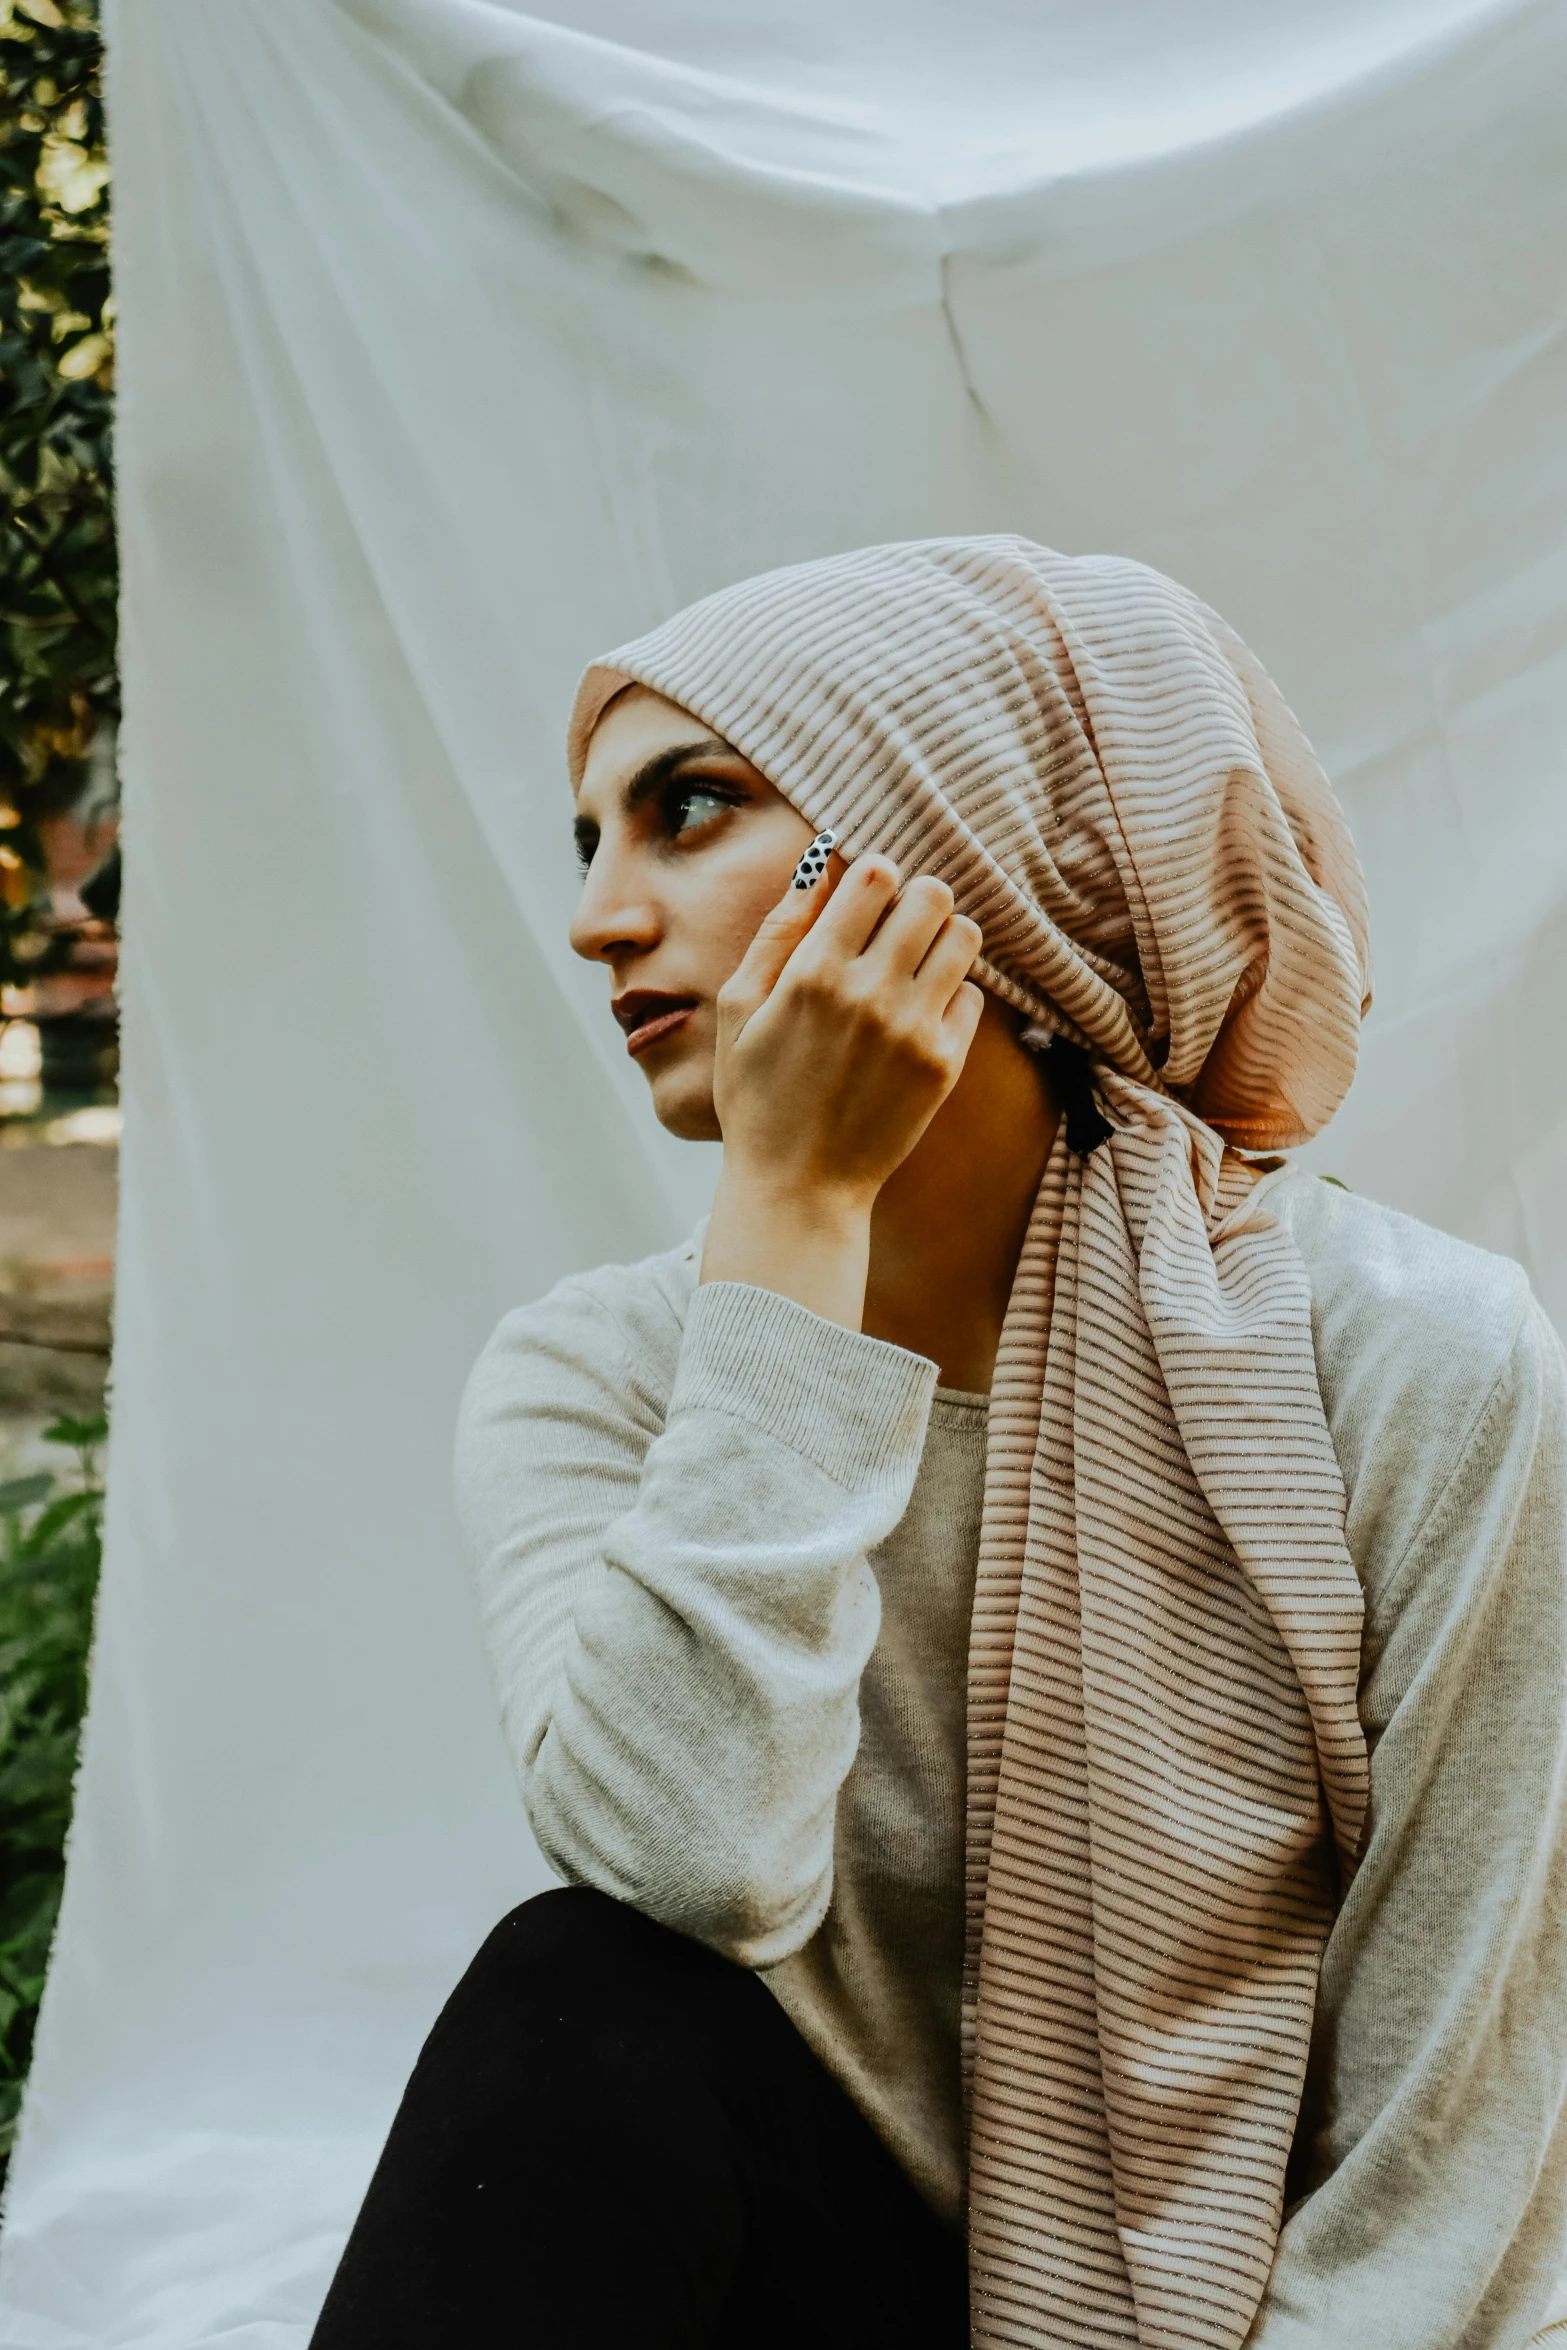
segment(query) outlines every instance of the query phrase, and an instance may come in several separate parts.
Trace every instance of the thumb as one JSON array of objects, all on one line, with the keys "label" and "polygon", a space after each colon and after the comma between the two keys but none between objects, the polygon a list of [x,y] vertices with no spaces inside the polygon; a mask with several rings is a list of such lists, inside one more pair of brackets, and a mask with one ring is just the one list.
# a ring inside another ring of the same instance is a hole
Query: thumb
[{"label": "thumb", "polygon": [[744,957],[720,993],[721,1002],[744,1021],[767,1000],[794,951],[817,920],[846,868],[840,857],[832,855],[827,871],[812,885],[801,888],[792,882],[775,907],[763,918]]}]

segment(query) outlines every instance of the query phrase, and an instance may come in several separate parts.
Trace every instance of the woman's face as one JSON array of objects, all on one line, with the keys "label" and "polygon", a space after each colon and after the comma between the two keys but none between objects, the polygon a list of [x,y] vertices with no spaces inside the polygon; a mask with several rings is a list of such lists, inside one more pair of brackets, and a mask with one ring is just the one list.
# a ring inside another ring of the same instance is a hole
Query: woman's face
[{"label": "woman's face", "polygon": [[685,1139],[720,1139],[712,1096],[717,993],[741,961],[761,921],[783,895],[814,829],[753,766],[688,713],[646,688],[628,688],[607,709],[592,736],[577,801],[576,836],[585,871],[583,894],[569,933],[576,952],[608,966],[612,984],[611,1008],[650,1084],[656,1114],[667,1129]]}]

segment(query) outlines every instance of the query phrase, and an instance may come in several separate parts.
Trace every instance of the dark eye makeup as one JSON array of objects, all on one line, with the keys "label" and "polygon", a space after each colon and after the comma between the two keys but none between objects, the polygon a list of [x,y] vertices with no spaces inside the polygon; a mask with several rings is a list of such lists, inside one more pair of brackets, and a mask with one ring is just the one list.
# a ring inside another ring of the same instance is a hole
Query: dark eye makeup
[{"label": "dark eye makeup", "polygon": [[[727,783],[714,777],[673,774],[662,779],[655,790],[639,798],[643,818],[654,839],[670,843],[700,831],[726,811],[749,804],[750,796],[742,786]],[[579,818],[572,829],[578,862],[585,874],[601,838],[599,827],[588,818]]]}]

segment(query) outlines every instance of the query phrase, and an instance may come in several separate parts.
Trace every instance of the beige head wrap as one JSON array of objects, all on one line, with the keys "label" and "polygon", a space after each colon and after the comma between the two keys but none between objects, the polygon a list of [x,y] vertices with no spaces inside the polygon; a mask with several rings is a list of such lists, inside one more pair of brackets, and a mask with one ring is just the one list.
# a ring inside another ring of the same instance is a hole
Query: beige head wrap
[{"label": "beige head wrap", "polygon": [[1088,1048],[1111,1137],[1085,1158],[1057,1140],[1018,1269],[998,1359],[969,1679],[967,2062],[970,2086],[970,2236],[974,2343],[1235,2350],[1248,2332],[1274,2255],[1323,1943],[1363,1826],[1368,1764],[1356,1708],[1362,1597],[1343,1537],[1345,1498],[1315,1376],[1306,1275],[1287,1234],[1249,1200],[1255,1176],[1233,1152],[1298,1143],[1330,1117],[1350,1083],[1367,986],[1364,890],[1341,812],[1296,722],[1246,647],[1195,597],[1143,566],[993,537],[885,546],[780,571],[711,596],[587,671],[571,724],[574,771],[603,704],[631,678],[698,714],[852,855],[877,850],[946,880],[985,935],[980,978],[1041,1026]]}]

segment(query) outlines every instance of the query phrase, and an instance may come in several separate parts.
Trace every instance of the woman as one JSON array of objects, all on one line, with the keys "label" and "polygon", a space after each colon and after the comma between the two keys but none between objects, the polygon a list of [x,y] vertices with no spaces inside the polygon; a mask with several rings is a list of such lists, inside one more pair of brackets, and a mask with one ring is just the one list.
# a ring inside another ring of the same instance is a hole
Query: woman
[{"label": "woman", "polygon": [[1562,1937],[1567,1400],[1561,1351],[1516,1269],[1265,1157],[1324,1124],[1349,1086],[1368,983],[1362,881],[1339,810],[1299,728],[1243,645],[1195,598],[1141,566],[992,538],[877,548],[772,574],[710,598],[587,672],[570,735],[585,883],[572,944],[611,973],[613,1008],[668,1128],[724,1143],[706,1234],[666,1256],[572,1280],[500,1326],[467,1392],[460,1489],[505,1721],[537,1838],[570,1889],[524,1904],[487,1942],[423,2052],[316,2336],[323,2350],[374,2342],[1137,2346],[1154,2350],[1505,2350],[1540,2324],[1567,2222],[1567,1940]]}]

